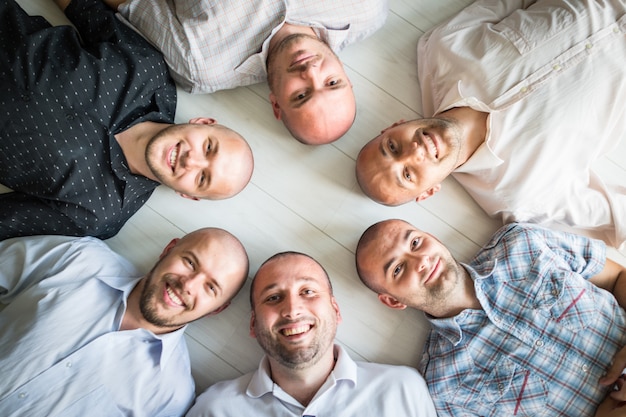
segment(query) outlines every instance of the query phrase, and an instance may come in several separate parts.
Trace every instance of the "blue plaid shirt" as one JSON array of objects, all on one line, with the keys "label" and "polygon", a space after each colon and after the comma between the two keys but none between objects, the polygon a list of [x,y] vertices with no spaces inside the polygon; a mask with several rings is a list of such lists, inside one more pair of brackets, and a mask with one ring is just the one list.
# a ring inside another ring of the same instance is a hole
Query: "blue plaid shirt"
[{"label": "blue plaid shirt", "polygon": [[439,416],[593,416],[597,406],[606,395],[608,389],[597,384],[613,357],[626,343],[626,315],[611,293],[601,289],[587,281],[603,269],[606,258],[604,244],[581,236],[558,232],[527,224],[511,224],[500,229],[486,246],[465,267],[474,281],[477,296],[484,310],[466,310],[450,319],[429,318],[433,328],[427,341],[421,366]]}]

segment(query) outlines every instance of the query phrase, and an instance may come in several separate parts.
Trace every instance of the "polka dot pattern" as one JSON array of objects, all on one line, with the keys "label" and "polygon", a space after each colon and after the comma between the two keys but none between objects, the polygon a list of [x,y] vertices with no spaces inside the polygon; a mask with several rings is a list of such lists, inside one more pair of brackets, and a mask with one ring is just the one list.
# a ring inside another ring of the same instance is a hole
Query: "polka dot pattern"
[{"label": "polka dot pattern", "polygon": [[98,0],[73,0],[65,13],[79,31],[69,26],[51,26],[41,17],[29,16],[12,0],[0,0],[0,86],[0,182],[15,191],[0,195],[0,238],[37,234],[89,235],[105,238],[115,235],[130,216],[140,208],[158,184],[144,177],[131,174],[114,135],[140,122],[147,121],[173,123],[176,103],[176,90],[162,57],[149,43],[118,20],[113,13]]}]

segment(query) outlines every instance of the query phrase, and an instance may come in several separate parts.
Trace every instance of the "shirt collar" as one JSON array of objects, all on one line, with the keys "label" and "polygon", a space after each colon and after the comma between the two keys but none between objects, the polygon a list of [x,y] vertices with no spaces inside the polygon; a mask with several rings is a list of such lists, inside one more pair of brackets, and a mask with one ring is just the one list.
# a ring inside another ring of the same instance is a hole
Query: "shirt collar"
[{"label": "shirt collar", "polygon": [[435,115],[456,107],[469,107],[475,110],[485,112],[489,114],[487,122],[487,130],[485,140],[471,156],[468,160],[455,170],[454,173],[458,173],[473,172],[492,168],[501,165],[504,161],[492,150],[492,131],[491,127],[493,114],[495,113],[494,109],[473,96],[466,96],[462,90],[462,82],[458,80],[456,88],[451,88],[441,103],[453,103],[437,109]]},{"label": "shirt collar", "polygon": [[311,27],[319,38],[328,44],[333,51],[337,52],[340,47],[347,37],[349,33],[349,25],[342,29],[329,29],[318,23],[292,21],[288,19],[276,27],[262,44],[261,51],[250,56],[236,68],[237,72],[250,75],[267,77],[267,68],[266,64],[268,55],[270,42],[280,28],[286,23],[302,26],[307,26]]},{"label": "shirt collar", "polygon": [[[329,375],[327,379],[313,399],[331,387],[335,385],[337,381],[342,380],[351,381],[354,387],[357,383],[357,365],[347,353],[340,345],[334,344],[334,352],[336,359],[335,367]],[[246,391],[247,395],[253,398],[258,398],[268,393],[274,393],[277,386],[271,378],[269,362],[267,355],[262,358],[257,370],[252,377]]]},{"label": "shirt collar", "polygon": [[[465,324],[472,320],[476,316],[482,316],[485,312],[477,310],[466,309],[452,318],[438,318],[425,314],[426,317],[435,331],[447,339],[454,345],[456,345],[461,342],[463,335],[461,324]],[[477,295],[481,302],[477,284],[482,280],[491,276],[497,264],[497,258],[484,261],[481,265],[481,272],[478,271],[468,264],[460,263],[467,271],[473,281],[477,291]]]},{"label": "shirt collar", "polygon": [[[154,353],[153,359],[160,365],[161,369],[163,369],[180,343],[187,325],[181,328],[165,334],[157,335],[145,329],[136,329],[131,331],[143,335],[140,337],[144,340],[156,343],[157,349]],[[135,277],[131,278],[116,276],[103,276],[97,278],[108,286],[122,292],[122,302],[123,308],[120,308],[120,316],[116,318],[116,323],[120,324],[123,313],[126,309],[127,305],[127,301],[131,291],[143,277]]]}]

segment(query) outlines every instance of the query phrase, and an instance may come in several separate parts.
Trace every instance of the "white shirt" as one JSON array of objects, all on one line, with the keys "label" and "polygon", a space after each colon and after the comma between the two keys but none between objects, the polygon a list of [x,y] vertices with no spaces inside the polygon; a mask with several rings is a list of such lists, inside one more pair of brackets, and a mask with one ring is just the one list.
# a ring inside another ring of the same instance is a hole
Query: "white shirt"
[{"label": "white shirt", "polygon": [[271,380],[267,356],[262,359],[257,371],[246,374],[234,380],[220,382],[210,387],[198,397],[187,417],[263,416],[282,417],[299,416],[336,417],[357,417],[370,416],[374,417],[403,416],[436,417],[433,404],[422,376],[414,368],[353,361],[340,346],[335,345],[335,352],[337,359],[334,369],[306,408]]},{"label": "white shirt", "polygon": [[479,0],[442,25],[435,28],[420,39],[418,47],[418,72],[421,85],[424,116],[428,117],[453,107],[466,106],[489,113],[487,140],[453,175],[489,215],[501,217],[504,222],[527,221],[553,226],[599,238],[616,247],[626,243],[626,177],[616,185],[604,182],[592,167],[593,161],[613,150],[626,134],[626,6],[623,1],[611,0],[601,3],[588,0],[550,1]]},{"label": "white shirt", "polygon": [[266,63],[269,43],[274,34],[286,23],[311,27],[336,53],[348,45],[367,37],[383,25],[388,13],[387,0],[317,0],[313,1],[261,0],[131,0],[119,7],[120,15],[141,33],[163,53],[176,82],[192,93],[205,93],[266,81]]},{"label": "white shirt", "polygon": [[94,238],[70,238],[59,236],[38,236],[0,241],[0,303],[6,306],[0,312],[0,415],[4,417],[15,416],[61,416],[65,417],[120,416],[180,416],[187,410],[194,398],[194,384],[191,374],[188,353],[182,329],[158,336],[146,330],[119,331],[128,296],[141,276],[129,262],[113,252],[102,242]]}]

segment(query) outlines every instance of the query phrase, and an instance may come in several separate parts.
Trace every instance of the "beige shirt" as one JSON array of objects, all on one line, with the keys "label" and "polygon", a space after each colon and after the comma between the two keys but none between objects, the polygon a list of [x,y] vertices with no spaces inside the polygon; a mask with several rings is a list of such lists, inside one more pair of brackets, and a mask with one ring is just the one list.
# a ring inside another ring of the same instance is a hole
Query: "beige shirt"
[{"label": "beige shirt", "polygon": [[626,238],[626,173],[617,184],[606,183],[593,167],[594,160],[613,151],[626,135],[626,6],[619,0],[607,1],[603,6],[588,0],[523,2],[517,1],[479,0],[446,23],[433,29],[420,39],[418,47],[418,69],[425,118],[452,107],[467,106],[490,113],[486,142],[453,175],[488,214],[501,217],[504,222],[529,221],[577,232],[601,239],[614,246],[624,245]]},{"label": "beige shirt", "polygon": [[266,60],[270,40],[285,22],[296,25],[310,26],[336,53],[348,45],[367,37],[383,25],[388,12],[387,0],[327,0],[305,1],[267,0],[131,0],[120,6],[120,14],[163,53],[176,82],[192,93],[205,93],[266,81]]}]

